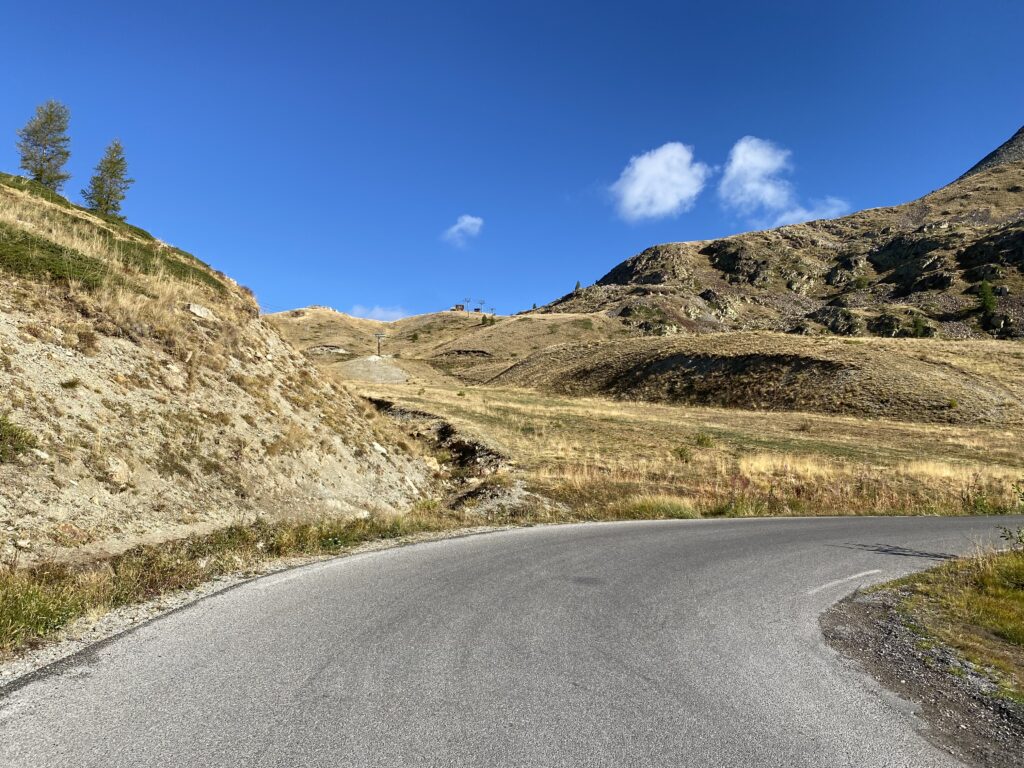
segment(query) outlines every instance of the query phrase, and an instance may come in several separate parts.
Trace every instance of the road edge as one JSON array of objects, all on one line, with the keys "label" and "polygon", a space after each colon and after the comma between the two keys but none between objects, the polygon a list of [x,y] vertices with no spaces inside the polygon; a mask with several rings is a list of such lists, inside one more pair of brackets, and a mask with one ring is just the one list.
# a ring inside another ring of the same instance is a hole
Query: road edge
[{"label": "road edge", "polygon": [[916,706],[918,716],[928,727],[921,729],[923,736],[968,765],[978,768],[1021,768],[1024,763],[1024,707],[997,696],[992,683],[974,667],[949,648],[930,642],[924,645],[898,609],[899,594],[891,588],[867,592],[854,592],[821,614],[819,622],[826,644],[880,684],[884,688]]}]

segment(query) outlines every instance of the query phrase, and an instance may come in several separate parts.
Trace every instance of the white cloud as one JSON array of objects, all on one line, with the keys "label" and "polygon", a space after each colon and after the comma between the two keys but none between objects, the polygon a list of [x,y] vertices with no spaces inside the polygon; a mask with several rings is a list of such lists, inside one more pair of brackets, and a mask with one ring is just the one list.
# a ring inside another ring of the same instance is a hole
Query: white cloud
[{"label": "white cloud", "polygon": [[618,179],[610,188],[616,199],[619,213],[624,219],[631,221],[677,215],[691,208],[713,170],[706,164],[694,161],[693,148],[678,142],[670,142],[641,155],[632,157]]},{"label": "white cloud", "polygon": [[410,315],[404,308],[398,306],[394,307],[384,307],[376,305],[369,307],[360,304],[356,304],[350,309],[349,314],[356,317],[385,321],[390,322]]},{"label": "white cloud", "polygon": [[442,235],[443,239],[459,247],[464,246],[469,238],[478,236],[481,231],[485,221],[480,217],[464,214],[459,216],[455,224],[448,228]]},{"label": "white cloud", "polygon": [[745,213],[750,213],[759,209],[780,210],[793,206],[793,191],[790,183],[778,176],[790,169],[789,161],[790,151],[782,148],[769,141],[751,136],[745,136],[736,142],[730,151],[723,177],[719,185],[719,195],[726,204]]},{"label": "white cloud", "polygon": [[810,207],[796,206],[783,212],[776,217],[772,224],[774,227],[820,219],[834,218],[846,214],[850,209],[849,203],[839,198],[830,196],[821,200],[813,201]]},{"label": "white cloud", "polygon": [[809,207],[800,203],[793,186],[783,175],[791,171],[790,151],[767,140],[751,136],[745,136],[736,142],[730,152],[718,192],[723,203],[728,207],[753,218],[753,222],[760,226],[779,226],[812,220],[839,216],[849,211],[849,204],[840,198],[829,196],[812,202]]}]

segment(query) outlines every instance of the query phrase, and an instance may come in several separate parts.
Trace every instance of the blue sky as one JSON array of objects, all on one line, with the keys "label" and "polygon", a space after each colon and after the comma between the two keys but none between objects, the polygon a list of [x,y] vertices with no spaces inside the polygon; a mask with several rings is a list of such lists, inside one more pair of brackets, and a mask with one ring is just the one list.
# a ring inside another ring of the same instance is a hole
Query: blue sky
[{"label": "blue sky", "polygon": [[46,98],[59,98],[72,108],[72,181],[65,190],[74,200],[109,139],[122,139],[136,184],[125,203],[128,219],[206,260],[252,288],[268,311],[315,303],[379,313],[432,311],[473,296],[505,313],[531,307],[595,280],[627,256],[658,242],[708,238],[811,215],[905,202],[950,181],[1024,124],[1024,58],[1020,57],[1024,4],[1016,0],[805,2],[326,3],[290,2],[4,3],[4,65],[0,71],[0,169],[17,173],[14,133]]}]

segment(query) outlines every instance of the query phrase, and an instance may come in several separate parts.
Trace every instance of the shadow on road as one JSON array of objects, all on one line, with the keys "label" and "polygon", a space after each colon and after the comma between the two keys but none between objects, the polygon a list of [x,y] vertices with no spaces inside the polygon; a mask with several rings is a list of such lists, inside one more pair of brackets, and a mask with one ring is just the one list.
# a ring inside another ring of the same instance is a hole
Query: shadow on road
[{"label": "shadow on road", "polygon": [[908,557],[937,560],[948,560],[955,559],[956,555],[947,553],[939,553],[920,550],[894,545],[878,543],[873,544],[850,543],[839,545],[830,545],[842,548],[854,549],[901,557]]}]

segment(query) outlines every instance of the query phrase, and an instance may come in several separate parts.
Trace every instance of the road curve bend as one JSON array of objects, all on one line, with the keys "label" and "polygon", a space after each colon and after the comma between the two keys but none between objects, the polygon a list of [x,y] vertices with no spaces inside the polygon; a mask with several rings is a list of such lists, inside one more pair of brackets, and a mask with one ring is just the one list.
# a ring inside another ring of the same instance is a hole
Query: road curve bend
[{"label": "road curve bend", "polygon": [[447,540],[338,559],[259,579],[165,616],[37,677],[0,699],[0,767],[68,766],[259,766],[630,766],[916,768],[959,765],[924,736],[910,706],[884,691],[825,646],[817,623],[819,614],[854,588],[920,569],[994,539],[997,521],[990,518],[820,518],[616,523],[532,528]]}]

